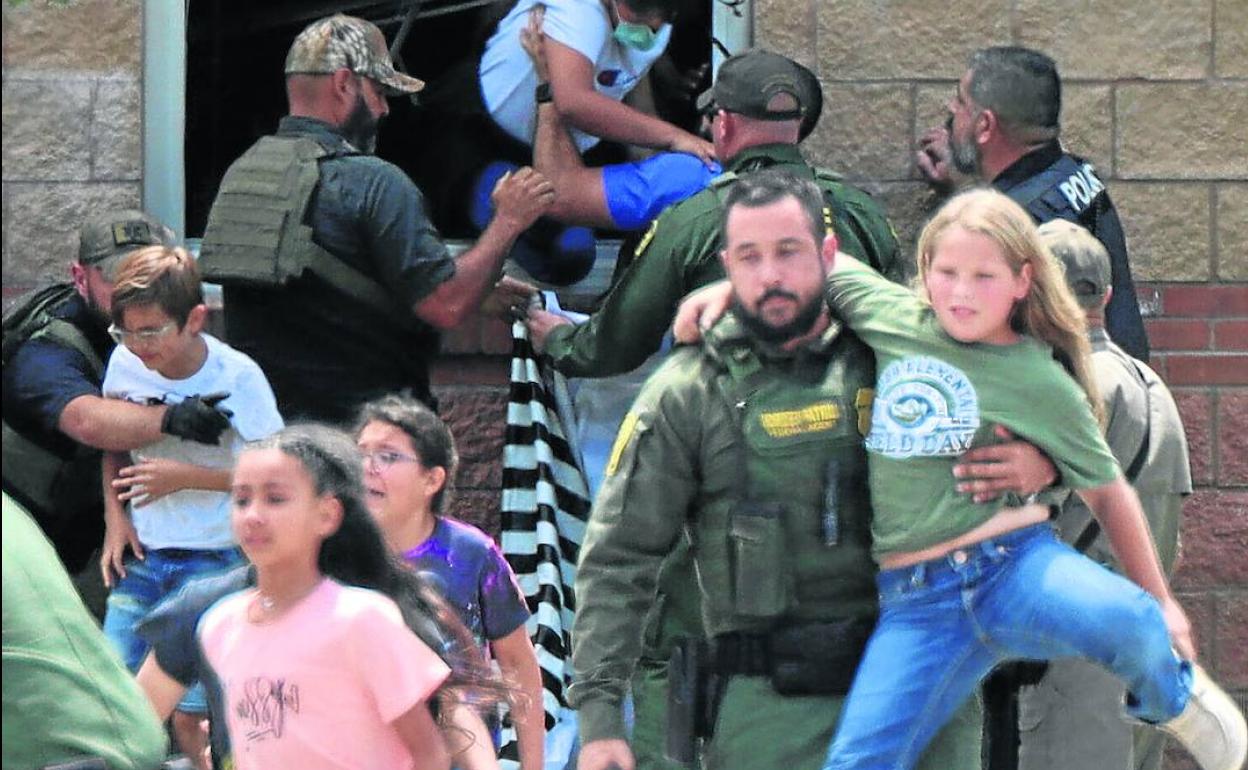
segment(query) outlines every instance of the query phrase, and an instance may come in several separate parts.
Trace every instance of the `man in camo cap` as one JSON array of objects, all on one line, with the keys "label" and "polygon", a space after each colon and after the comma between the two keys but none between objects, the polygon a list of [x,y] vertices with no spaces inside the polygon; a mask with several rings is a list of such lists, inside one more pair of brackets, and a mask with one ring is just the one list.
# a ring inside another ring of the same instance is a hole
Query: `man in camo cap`
[{"label": "man in camo cap", "polygon": [[[501,265],[515,238],[549,207],[555,195],[550,184],[532,169],[521,169],[501,180],[493,193],[494,218],[473,247],[454,259],[427,218],[423,194],[399,167],[372,156],[379,122],[388,113],[387,96],[419,92],[424,83],[394,69],[382,32],[367,20],[338,14],[312,23],[293,41],[285,67],[289,114],[281,120],[275,135],[263,137],[229,167],[210,213],[200,258],[205,279],[224,285],[225,337],[231,345],[251,356],[266,372],[284,415],[336,422],[349,420],[360,403],[400,390],[432,403],[427,370],[438,349],[438,330],[457,326],[495,288]],[[523,305],[526,287],[513,283],[499,286],[502,306]]]}]

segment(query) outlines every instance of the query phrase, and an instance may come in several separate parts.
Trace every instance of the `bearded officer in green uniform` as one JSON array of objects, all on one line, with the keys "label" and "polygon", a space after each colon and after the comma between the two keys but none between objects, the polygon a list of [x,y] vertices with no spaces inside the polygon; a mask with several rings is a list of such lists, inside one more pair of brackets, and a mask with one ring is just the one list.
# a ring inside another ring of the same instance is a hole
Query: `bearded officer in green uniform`
[{"label": "bearded officer in green uniform", "polygon": [[[821,223],[830,221],[843,250],[869,263],[887,276],[901,278],[896,237],[881,207],[866,193],[842,182],[834,173],[808,165],[797,146],[810,90],[799,67],[791,59],[758,49],[729,58],[720,67],[714,87],[698,100],[708,118],[718,157],[722,159],[725,173],[696,195],[667,209],[651,226],[638,245],[634,260],[587,323],[573,325],[560,315],[532,309],[527,320],[534,347],[548,355],[555,368],[572,377],[602,377],[632,371],[658,350],[680,299],[690,291],[725,276],[719,257],[723,202],[738,174],[761,168],[779,167],[814,180],[822,193]],[[663,566],[659,594],[645,623],[645,649],[632,688],[635,706],[633,741],[640,767],[650,770],[672,766],[662,759],[667,656],[677,638],[701,635],[692,567],[680,546]]]},{"label": "bearded officer in green uniform", "polygon": [[[1107,249],[1088,229],[1060,218],[1039,226],[1041,237],[1065,268],[1067,282],[1086,313],[1093,366],[1107,417],[1106,440],[1140,498],[1164,569],[1170,573],[1178,551],[1179,521],[1184,497],[1192,492],[1188,446],[1177,407],[1163,381],[1146,365],[1130,356],[1109,338],[1105,325],[1105,308],[1112,296],[1111,260]],[[1124,687],[1121,681],[1094,665],[1074,659],[1051,662],[1038,684],[1020,689],[1019,770],[1045,770],[1059,767],[1068,770],[1156,770],[1161,767],[1165,735],[1153,728],[1125,723],[1120,716]],[[1096,560],[1120,572],[1108,544],[1087,507],[1073,494],[1056,520],[1063,539]]]},{"label": "bearded officer in green uniform", "polygon": [[[810,179],[769,171],[742,177],[726,193],[722,261],[736,295],[734,309],[709,331],[701,347],[679,348],[648,382],[621,426],[586,533],[576,584],[579,608],[573,634],[575,679],[569,698],[579,712],[583,746],[577,765],[583,770],[634,767],[620,708],[634,666],[642,652],[641,623],[655,598],[659,568],[683,539],[690,543],[713,670],[723,683],[704,760],[709,768],[818,768],[877,609],[869,550],[869,507],[862,437],[870,411],[873,358],[858,340],[829,317],[820,292],[838,242],[823,224],[824,197]],[[980,767],[980,712],[968,707],[933,743],[923,766],[929,770]]]}]

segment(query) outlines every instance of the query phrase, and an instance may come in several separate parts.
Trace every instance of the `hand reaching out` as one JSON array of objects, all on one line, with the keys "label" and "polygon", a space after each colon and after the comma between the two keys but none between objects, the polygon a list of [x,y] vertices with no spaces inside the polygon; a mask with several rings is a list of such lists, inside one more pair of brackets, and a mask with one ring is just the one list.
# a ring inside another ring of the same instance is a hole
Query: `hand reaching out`
[{"label": "hand reaching out", "polygon": [[716,152],[713,143],[679,129],[677,134],[670,143],[668,149],[674,152],[681,152],[698,156],[709,168],[716,159]]},{"label": "hand reaching out", "polygon": [[545,45],[545,38],[542,28],[544,17],[545,6],[538,4],[531,10],[528,25],[520,30],[520,44],[532,61],[539,82],[549,82],[549,67],[546,56]]},{"label": "hand reaching out", "polygon": [[492,192],[491,198],[495,211],[495,219],[513,228],[517,234],[530,226],[548,210],[555,200],[555,189],[547,178],[530,167],[526,166],[506,174],[498,180]]}]

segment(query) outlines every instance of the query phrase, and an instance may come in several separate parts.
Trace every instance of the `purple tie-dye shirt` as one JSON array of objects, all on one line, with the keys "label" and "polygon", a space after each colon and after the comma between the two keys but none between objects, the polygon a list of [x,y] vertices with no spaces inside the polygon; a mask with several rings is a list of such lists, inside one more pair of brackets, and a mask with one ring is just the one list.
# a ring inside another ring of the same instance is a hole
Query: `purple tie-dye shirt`
[{"label": "purple tie-dye shirt", "polygon": [[403,554],[404,561],[417,570],[434,577],[436,586],[455,609],[479,643],[495,640],[508,635],[524,624],[530,615],[514,574],[497,545],[488,535],[471,525],[439,516],[432,534],[426,541]]}]

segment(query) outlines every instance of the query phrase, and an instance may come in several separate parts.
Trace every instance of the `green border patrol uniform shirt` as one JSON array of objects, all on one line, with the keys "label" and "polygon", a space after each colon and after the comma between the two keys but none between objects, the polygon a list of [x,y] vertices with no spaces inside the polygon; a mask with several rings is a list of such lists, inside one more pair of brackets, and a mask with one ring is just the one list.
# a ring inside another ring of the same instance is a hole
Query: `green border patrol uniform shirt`
[{"label": "green border patrol uniform shirt", "polygon": [[1026,335],[1010,346],[958,342],[944,332],[931,308],[911,290],[897,286],[862,264],[839,265],[828,280],[827,299],[834,311],[875,351],[878,370],[870,432],[865,443],[869,458],[870,487],[875,514],[872,530],[875,555],[918,550],[963,534],[993,517],[1000,503],[976,503],[954,489],[952,465],[971,446],[992,442],[992,425],[1001,424],[1048,455],[1060,472],[1063,485],[1070,489],[1094,488],[1114,481],[1122,473],[1104,440],[1083,390],[1054,358],[1049,347]]},{"label": "green border patrol uniform shirt", "polygon": [[[576,579],[578,611],[572,636],[575,677],[568,698],[579,713],[582,742],[625,737],[621,704],[638,660],[646,654],[642,623],[663,584],[660,565],[668,565],[673,549],[688,547],[696,567],[697,583],[684,589],[699,595],[707,634],[716,640],[818,627],[820,623],[858,620],[870,625],[876,613],[875,569],[869,554],[870,511],[862,437],[868,419],[873,365],[869,350],[838,324],[797,350],[785,352],[752,339],[731,312],[708,333],[702,348],[678,348],[649,380],[620,428],[587,528]],[[718,770],[754,770],[761,767],[814,770],[824,761],[844,697],[837,695],[780,695],[765,674],[729,674],[704,762]],[[922,770],[978,770],[982,714],[972,702],[936,737],[920,765]],[[814,665],[828,664],[822,655],[814,655]],[[828,513],[837,522],[830,538]]]},{"label": "green border patrol uniform shirt", "polygon": [[27,513],[6,494],[3,498],[3,670],[3,768],[31,768],[90,757],[103,758],[114,770],[149,770],[158,766],[165,757],[166,735],[153,709],[131,674],[127,671],[83,604],[47,540]]},{"label": "green border patrol uniform shirt", "polygon": [[[803,176],[816,173],[793,144],[770,144],[747,148],[725,163],[726,174],[692,197],[667,209],[651,226],[638,245],[634,259],[598,309],[584,324],[557,326],[547,338],[546,351],[557,369],[569,377],[602,377],[633,370],[657,349],[675,314],[678,303],[690,291],[725,277],[719,257],[723,189],[737,175],[765,168],[781,168]],[[834,228],[841,250],[869,263],[890,277],[902,278],[895,234],[879,204],[868,194],[838,180],[835,175],[819,169],[815,179],[831,209]]]}]

